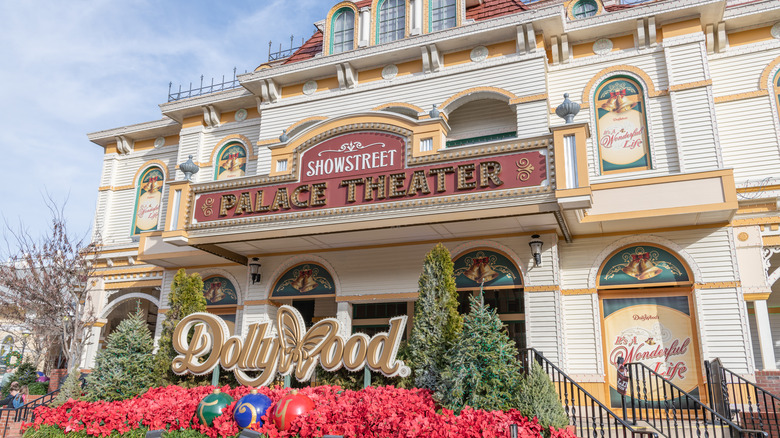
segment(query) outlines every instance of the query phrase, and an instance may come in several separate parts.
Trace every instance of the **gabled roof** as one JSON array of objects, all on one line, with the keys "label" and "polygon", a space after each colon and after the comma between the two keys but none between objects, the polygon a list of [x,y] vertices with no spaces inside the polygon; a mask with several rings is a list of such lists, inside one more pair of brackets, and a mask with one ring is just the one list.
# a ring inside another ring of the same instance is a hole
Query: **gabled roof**
[{"label": "gabled roof", "polygon": [[520,0],[483,0],[482,3],[469,8],[466,11],[466,19],[473,19],[478,21],[521,12],[529,9],[529,7]]}]

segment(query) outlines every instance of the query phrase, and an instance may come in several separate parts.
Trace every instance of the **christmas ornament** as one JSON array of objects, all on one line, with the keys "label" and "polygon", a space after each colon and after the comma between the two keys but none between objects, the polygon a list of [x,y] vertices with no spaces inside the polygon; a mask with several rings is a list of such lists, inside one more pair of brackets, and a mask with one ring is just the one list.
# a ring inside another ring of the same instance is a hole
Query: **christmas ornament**
[{"label": "christmas ornament", "polygon": [[252,389],[250,394],[243,396],[236,404],[233,414],[235,420],[239,427],[246,428],[253,424],[260,426],[264,425],[261,418],[268,410],[272,404],[271,399],[263,394],[259,394],[256,389]]},{"label": "christmas ornament", "polygon": [[277,403],[273,411],[273,417],[274,423],[279,430],[285,431],[289,429],[293,421],[301,415],[314,409],[315,405],[310,398],[300,393],[296,390],[292,391],[280,399]]},{"label": "christmas ornament", "polygon": [[208,395],[201,400],[197,408],[197,416],[200,423],[212,427],[214,418],[221,416],[224,408],[234,401],[232,397],[220,391],[220,389],[214,389],[213,393]]}]

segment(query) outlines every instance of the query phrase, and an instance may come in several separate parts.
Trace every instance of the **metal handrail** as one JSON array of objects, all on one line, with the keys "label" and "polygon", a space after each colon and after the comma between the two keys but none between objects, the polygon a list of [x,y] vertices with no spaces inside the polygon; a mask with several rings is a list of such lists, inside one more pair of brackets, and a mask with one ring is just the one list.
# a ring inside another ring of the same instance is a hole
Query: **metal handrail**
[{"label": "metal handrail", "polygon": [[653,438],[659,438],[655,432],[638,430],[632,425],[614,413],[538,351],[533,348],[526,348],[520,352],[524,368],[527,373],[534,361],[541,365],[556,387],[559,397],[570,420],[570,425],[575,426],[575,432],[578,437],[633,437],[647,436]]},{"label": "metal handrail", "polygon": [[713,361],[705,361],[705,366],[710,397],[710,405],[715,410],[728,418],[736,418],[737,423],[749,427],[761,430],[771,429],[776,433],[780,433],[780,398],[765,389],[724,367],[718,358]]},{"label": "metal handrail", "polygon": [[714,436],[718,429],[729,428],[732,437],[769,437],[765,431],[750,429],[743,429],[738,425],[701,402],[698,398],[682,389],[642,363],[627,363],[629,377],[630,403],[633,421],[644,420],[665,435],[680,437],[699,437],[703,435]]},{"label": "metal handrail", "polygon": [[0,408],[0,423],[2,423],[2,434],[0,434],[0,438],[5,438],[9,431],[9,423],[15,424],[21,422],[30,422],[34,420],[34,411],[37,407],[49,404],[56,396],[60,391],[60,389],[56,389],[35,400],[26,403],[18,408]]}]

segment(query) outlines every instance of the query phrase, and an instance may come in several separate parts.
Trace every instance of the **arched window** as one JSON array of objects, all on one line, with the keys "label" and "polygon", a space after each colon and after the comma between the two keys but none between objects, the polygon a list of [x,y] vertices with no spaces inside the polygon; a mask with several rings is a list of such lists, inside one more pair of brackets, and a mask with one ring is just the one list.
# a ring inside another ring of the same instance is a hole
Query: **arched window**
[{"label": "arched window", "polygon": [[154,231],[158,229],[162,197],[162,191],[164,180],[164,174],[161,168],[157,167],[150,167],[141,174],[138,181],[133,223],[132,228],[132,234],[135,235],[149,231]]},{"label": "arched window", "polygon": [[580,0],[575,3],[572,9],[572,14],[576,19],[584,18],[596,15],[598,11],[598,6],[594,0]]},{"label": "arched window", "polygon": [[594,99],[596,114],[596,124],[598,137],[600,170],[602,174],[651,169],[650,154],[646,125],[646,108],[643,89],[638,82],[628,77],[619,76],[610,78],[602,82],[596,89]]},{"label": "arched window", "polygon": [[354,48],[355,15],[353,10],[349,8],[342,8],[334,14],[331,24],[331,53],[333,54],[351,50]]},{"label": "arched window", "polygon": [[457,5],[456,0],[431,0],[429,7],[429,27],[431,32],[442,30],[456,26],[456,19]]},{"label": "arched window", "polygon": [[376,39],[379,44],[390,42],[401,39],[405,36],[405,22],[406,18],[405,14],[406,10],[405,0],[381,0],[378,7],[377,26],[377,34]]},{"label": "arched window", "polygon": [[230,142],[223,146],[217,155],[215,166],[215,180],[223,180],[231,178],[240,177],[244,176],[246,172],[247,153],[245,148],[241,142]]},{"label": "arched window", "polygon": [[526,348],[526,334],[524,308],[523,285],[521,273],[512,260],[504,254],[491,249],[471,249],[454,259],[454,275],[459,296],[459,313],[467,313],[470,307],[468,298],[482,291],[485,303],[495,310],[506,327],[509,335],[515,342],[519,349]]}]

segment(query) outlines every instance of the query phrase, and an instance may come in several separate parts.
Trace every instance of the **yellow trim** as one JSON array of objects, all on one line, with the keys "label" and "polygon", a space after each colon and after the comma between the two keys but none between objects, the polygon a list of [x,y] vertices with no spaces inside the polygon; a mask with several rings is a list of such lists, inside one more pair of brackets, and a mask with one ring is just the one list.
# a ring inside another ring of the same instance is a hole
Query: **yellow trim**
[{"label": "yellow trim", "polygon": [[248,300],[243,302],[245,306],[254,305],[271,305],[277,307],[279,307],[283,304],[273,300]]},{"label": "yellow trim", "polygon": [[[662,176],[658,177],[650,177],[630,180],[610,182],[600,183],[595,183],[591,186],[594,191],[600,190],[640,186],[644,186],[650,184],[654,184],[674,182],[694,180],[717,177],[726,177],[734,174],[731,169],[718,170],[684,174]],[[733,196],[736,201],[736,191]]]},{"label": "yellow trim", "polygon": [[411,293],[376,294],[371,294],[351,296],[338,296],[335,298],[336,302],[356,302],[365,301],[384,300],[382,301],[391,300],[416,300],[418,296],[418,292],[413,292]]},{"label": "yellow trim", "polygon": [[[587,139],[590,135],[586,125],[578,124],[580,125],[566,125],[552,129],[554,142],[554,156],[556,164],[556,181],[558,188],[567,189],[564,193],[556,189],[556,199],[560,193],[566,196],[578,196],[578,192],[571,192],[570,190],[582,191],[587,190],[587,194],[591,193],[588,173],[587,148]],[[571,188],[565,187],[566,181],[566,157],[564,151],[564,138],[569,135],[574,135],[576,152],[578,159],[576,165],[578,181],[577,179],[578,188]]]},{"label": "yellow trim", "polygon": [[763,246],[780,246],[780,235],[773,235],[769,236],[763,236],[762,239]]},{"label": "yellow trim", "polygon": [[101,328],[106,325],[106,322],[102,322],[96,321],[86,325],[96,328]]},{"label": "yellow trim", "polygon": [[736,32],[728,34],[728,38],[729,46],[732,47],[766,41],[769,41],[774,39],[771,33],[771,26]]},{"label": "yellow trim", "polygon": [[741,205],[736,214],[739,215],[757,213],[765,213],[777,211],[777,205],[774,203],[764,203],[762,204],[755,204],[742,206]]},{"label": "yellow trim", "polygon": [[712,79],[704,80],[686,83],[669,86],[668,91],[670,92],[679,91],[697,88],[708,86],[712,86]]},{"label": "yellow trim", "polygon": [[747,293],[742,295],[745,301],[763,301],[768,300],[769,296],[770,298],[770,293]]},{"label": "yellow trim", "polygon": [[[286,86],[282,86],[280,92],[282,100],[283,99],[291,97],[299,96],[303,95],[303,87],[304,83],[295,84]],[[319,89],[319,84],[318,87]]]},{"label": "yellow trim", "polygon": [[699,18],[694,18],[688,20],[680,21],[673,23],[665,24],[662,26],[663,36],[664,39],[669,38],[701,32],[704,32]]},{"label": "yellow trim", "polygon": [[772,61],[763,69],[759,84],[759,90],[768,90],[768,85],[770,81],[770,75],[775,68],[780,64],[780,56],[779,56]]},{"label": "yellow trim", "polygon": [[546,292],[555,291],[559,290],[559,286],[555,285],[544,285],[540,286],[522,286],[524,292]]},{"label": "yellow trim", "polygon": [[323,52],[329,55],[332,54],[330,40],[332,28],[331,30],[333,17],[335,13],[342,9],[347,8],[352,10],[354,22],[353,29],[353,50],[357,48],[359,37],[358,33],[359,29],[358,22],[359,24],[359,12],[352,1],[348,1],[344,0],[337,4],[331,8],[326,17],[325,30],[323,37]]},{"label": "yellow trim", "polygon": [[780,216],[771,216],[769,217],[748,218],[742,219],[735,219],[731,221],[730,226],[734,227],[738,226],[751,225],[764,225],[769,224],[780,223]]},{"label": "yellow trim", "polygon": [[587,288],[583,289],[561,289],[562,296],[563,295],[580,295],[595,294],[599,291],[595,288]]},{"label": "yellow trim", "polygon": [[159,267],[155,266],[147,266],[149,265],[135,268],[119,269],[115,270],[110,268],[107,269],[112,269],[109,271],[101,272],[102,277],[110,277],[118,275],[131,274],[143,273],[154,272],[163,272],[164,268]]},{"label": "yellow trim", "polygon": [[519,97],[508,91],[497,87],[481,86],[467,89],[459,92],[444,101],[439,107],[442,111],[449,111],[448,106],[449,106],[460,98],[476,93],[481,92],[498,95],[506,99],[508,103],[515,99],[519,99]]},{"label": "yellow trim", "polygon": [[556,190],[555,193],[556,198],[560,198],[569,197],[591,195],[592,191],[590,187],[581,187],[579,188],[566,189]]},{"label": "yellow trim", "polygon": [[143,280],[122,282],[110,283],[106,283],[106,287],[110,289],[117,289],[139,287],[147,287],[162,286],[162,279],[154,279],[152,280]]},{"label": "yellow trim", "polygon": [[[186,210],[190,192],[191,186],[188,181],[176,181],[168,184],[169,191],[164,229],[165,231],[172,230],[182,230],[186,223]],[[179,199],[178,220],[174,227],[172,223],[171,224],[174,208],[174,194],[176,190],[180,190],[181,194]]]},{"label": "yellow trim", "polygon": [[510,100],[509,105],[513,105],[531,102],[539,101],[548,99],[548,93],[540,93],[542,94],[531,95],[520,97],[514,98]]},{"label": "yellow trim", "polygon": [[505,56],[515,54],[517,50],[515,40],[511,40],[503,42],[497,43],[485,46],[488,50],[488,58],[491,58]]},{"label": "yellow trim", "polygon": [[748,92],[740,93],[730,95],[720,96],[714,98],[714,103],[721,103],[734,101],[748,99],[765,96],[769,94],[767,89]]},{"label": "yellow trim", "polygon": [[583,90],[581,98],[581,105],[582,109],[589,108],[591,95],[596,82],[607,76],[616,75],[626,72],[632,73],[641,78],[644,84],[648,97],[655,97],[668,93],[664,90],[657,90],[652,80],[649,75],[639,68],[631,65],[615,65],[601,70],[590,79]]},{"label": "yellow trim", "polygon": [[700,283],[696,283],[694,286],[695,289],[717,289],[736,288],[741,287],[741,281],[731,281],[729,282],[716,282]]},{"label": "yellow trim", "polygon": [[201,113],[201,115],[189,117],[184,118],[182,124],[182,128],[187,128],[199,126],[205,126],[204,119],[203,121],[203,116]]}]

